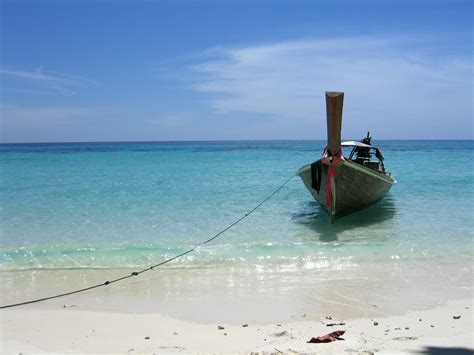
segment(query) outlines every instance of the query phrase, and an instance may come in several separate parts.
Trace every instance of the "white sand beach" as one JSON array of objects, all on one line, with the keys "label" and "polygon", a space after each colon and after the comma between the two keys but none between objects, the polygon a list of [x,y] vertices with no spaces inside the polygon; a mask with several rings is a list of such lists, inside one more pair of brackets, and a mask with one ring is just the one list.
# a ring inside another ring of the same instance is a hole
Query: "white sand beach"
[{"label": "white sand beach", "polygon": [[[299,320],[277,323],[260,324],[255,322],[238,324],[199,323],[173,318],[160,314],[109,313],[85,310],[79,305],[69,305],[48,309],[33,305],[15,309],[6,309],[1,312],[1,353],[68,353],[72,352],[91,353],[218,353],[253,352],[276,353],[320,353],[324,354],[355,353],[436,353],[450,350],[460,354],[471,353],[474,348],[473,319],[473,299],[457,300],[429,310],[407,312],[403,315],[376,318],[336,319],[329,314],[320,314],[320,320],[304,320],[305,315],[295,315]],[[344,330],[343,340],[322,344],[307,343],[311,338],[323,335],[336,330]],[[331,322],[339,325],[328,326]]]}]

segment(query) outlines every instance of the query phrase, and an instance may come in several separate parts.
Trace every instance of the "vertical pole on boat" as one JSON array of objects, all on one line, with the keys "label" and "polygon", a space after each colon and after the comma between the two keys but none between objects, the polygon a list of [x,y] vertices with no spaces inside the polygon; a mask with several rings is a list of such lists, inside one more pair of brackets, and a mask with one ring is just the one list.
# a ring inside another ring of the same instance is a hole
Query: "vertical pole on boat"
[{"label": "vertical pole on boat", "polygon": [[326,91],[326,98],[327,124],[327,148],[324,156],[322,160],[323,164],[328,165],[327,176],[326,208],[328,209],[332,224],[336,217],[337,210],[336,201],[336,165],[343,161],[341,142],[342,116],[344,92],[334,92]]},{"label": "vertical pole on boat", "polygon": [[332,157],[338,153],[341,149],[341,140],[342,118],[343,104],[344,92],[331,92],[327,91],[326,94],[327,127],[327,142],[328,156]]}]

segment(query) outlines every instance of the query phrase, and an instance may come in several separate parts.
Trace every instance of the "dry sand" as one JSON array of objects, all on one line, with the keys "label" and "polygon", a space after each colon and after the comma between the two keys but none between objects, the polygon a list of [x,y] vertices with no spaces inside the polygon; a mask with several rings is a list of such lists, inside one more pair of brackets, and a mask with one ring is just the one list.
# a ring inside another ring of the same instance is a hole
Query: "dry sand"
[{"label": "dry sand", "polygon": [[[1,310],[1,353],[7,353],[68,352],[123,353],[207,353],[252,352],[291,353],[296,352],[329,354],[352,353],[435,353],[444,350],[456,351],[460,354],[471,354],[474,348],[473,319],[473,299],[450,301],[445,305],[429,310],[408,312],[404,315],[370,319],[331,319],[331,314],[320,314],[320,320],[305,320],[305,315],[297,315],[300,320],[277,324],[266,324],[248,323],[248,327],[241,324],[202,324],[173,318],[158,314],[109,313],[84,310],[79,306],[58,307],[54,309],[44,309],[39,306]],[[323,344],[307,344],[307,340],[336,330],[345,330],[344,340]],[[328,323],[343,323],[335,326],[327,326]]]}]

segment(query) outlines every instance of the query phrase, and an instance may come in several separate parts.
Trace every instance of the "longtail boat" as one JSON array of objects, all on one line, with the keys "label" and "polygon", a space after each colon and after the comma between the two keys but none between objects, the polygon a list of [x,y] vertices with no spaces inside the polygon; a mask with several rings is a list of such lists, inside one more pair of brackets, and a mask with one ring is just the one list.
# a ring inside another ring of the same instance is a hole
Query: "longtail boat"
[{"label": "longtail boat", "polygon": [[[371,145],[370,132],[362,141],[355,141],[341,142],[342,115],[344,92],[326,92],[327,132],[327,145],[320,159],[299,169],[297,173],[301,178],[307,188],[317,202],[322,206],[329,216],[332,222],[341,217],[366,208],[381,200],[396,182],[389,172],[385,171],[384,158],[379,148]],[[350,151],[346,158],[343,154],[343,147]]]}]

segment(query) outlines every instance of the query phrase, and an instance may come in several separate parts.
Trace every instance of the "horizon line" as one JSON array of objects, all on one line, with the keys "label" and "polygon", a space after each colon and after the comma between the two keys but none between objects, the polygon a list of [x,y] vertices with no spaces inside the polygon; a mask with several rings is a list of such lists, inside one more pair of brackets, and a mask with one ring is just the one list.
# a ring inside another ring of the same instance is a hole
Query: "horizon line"
[{"label": "horizon line", "polygon": [[[326,141],[326,139],[233,139],[227,140],[223,139],[207,140],[132,140],[114,141],[116,140],[108,141],[59,141],[37,142],[0,142],[0,145],[10,145],[33,144],[82,144],[105,143],[202,143],[225,142],[303,142],[322,141]],[[441,138],[437,139],[431,138],[389,138],[391,139],[381,138],[374,141],[472,141],[474,138],[452,139],[454,138]]]}]

